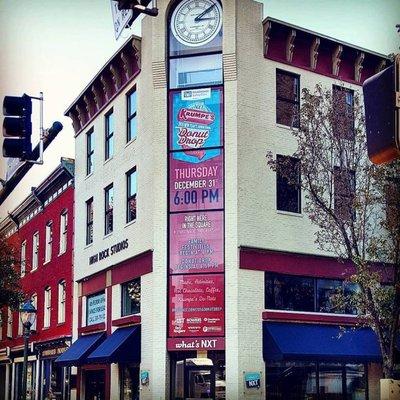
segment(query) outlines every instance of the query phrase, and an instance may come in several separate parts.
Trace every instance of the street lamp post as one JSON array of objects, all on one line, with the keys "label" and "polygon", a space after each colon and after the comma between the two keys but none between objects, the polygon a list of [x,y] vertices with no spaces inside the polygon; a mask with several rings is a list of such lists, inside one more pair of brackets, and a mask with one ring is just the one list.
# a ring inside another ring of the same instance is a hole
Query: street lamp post
[{"label": "street lamp post", "polygon": [[27,372],[28,350],[28,345],[30,333],[30,330],[35,321],[36,317],[37,310],[33,305],[31,300],[27,300],[22,306],[19,311],[20,311],[20,318],[23,326],[24,348],[24,359],[23,364],[22,383],[22,387],[21,392],[19,398],[22,400],[26,400],[27,380]]}]

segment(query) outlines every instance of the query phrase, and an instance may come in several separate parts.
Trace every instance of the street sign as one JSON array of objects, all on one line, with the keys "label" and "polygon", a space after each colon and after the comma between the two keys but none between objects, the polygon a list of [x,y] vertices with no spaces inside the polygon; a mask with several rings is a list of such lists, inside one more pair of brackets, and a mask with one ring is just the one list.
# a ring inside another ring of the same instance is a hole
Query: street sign
[{"label": "street sign", "polygon": [[22,161],[18,158],[8,158],[7,163],[6,177],[6,181],[10,180],[11,178],[17,171],[21,166],[25,164],[25,161]]},{"label": "street sign", "polygon": [[110,0],[111,4],[111,8],[113,20],[115,38],[117,41],[126,25],[127,26],[133,15],[133,10],[131,9],[125,9],[119,10],[118,7],[118,1]]}]

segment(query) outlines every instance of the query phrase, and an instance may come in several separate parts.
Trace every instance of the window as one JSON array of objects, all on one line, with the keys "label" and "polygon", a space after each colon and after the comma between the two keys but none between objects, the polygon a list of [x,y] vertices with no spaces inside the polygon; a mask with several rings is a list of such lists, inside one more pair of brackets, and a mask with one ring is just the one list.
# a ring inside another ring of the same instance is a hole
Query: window
[{"label": "window", "polygon": [[52,254],[52,235],[53,237],[52,230],[52,223],[51,221],[46,224],[46,238],[45,257],[45,262],[49,262],[51,260]]},{"label": "window", "polygon": [[[23,325],[21,319],[21,314],[22,313],[18,312],[18,336],[22,336],[23,334]],[[23,305],[23,303],[20,303],[19,306],[20,309]]]},{"label": "window", "polygon": [[274,274],[268,274],[266,281],[266,308],[271,309],[275,309],[301,311],[314,311],[314,283],[313,278],[308,278],[295,276]]},{"label": "window", "polygon": [[66,252],[67,246],[67,238],[68,218],[68,214],[66,210],[65,210],[61,213],[60,218],[60,239],[59,250],[59,254],[62,254]]},{"label": "window", "polygon": [[121,317],[125,316],[140,313],[141,291],[141,285],[140,278],[138,278],[122,285],[121,284],[122,298],[122,308]]},{"label": "window", "polygon": [[301,209],[300,168],[300,161],[295,158],[287,156],[277,155],[276,188],[277,186],[277,210],[297,213],[301,213]]},{"label": "window", "polygon": [[3,340],[3,310],[0,310],[0,341]]},{"label": "window", "polygon": [[[37,310],[37,294],[33,294],[31,297],[32,304]],[[31,327],[31,331],[32,330],[36,331],[37,329],[37,317],[36,319],[35,317],[34,322]]]},{"label": "window", "polygon": [[93,198],[90,198],[90,199],[86,201],[86,243],[87,245],[92,243],[93,241]]},{"label": "window", "polygon": [[58,323],[64,323],[65,321],[65,316],[66,296],[66,284],[64,280],[63,280],[59,282],[58,287]]},{"label": "window", "polygon": [[92,128],[91,130],[87,132],[86,137],[86,174],[88,175],[92,173],[94,169],[94,132]]},{"label": "window", "polygon": [[104,189],[105,199],[105,234],[107,234],[112,233],[113,229],[113,201],[114,195],[113,190],[113,186],[112,184],[110,185]]},{"label": "window", "polygon": [[136,203],[137,189],[137,179],[136,168],[133,169],[126,173],[127,181],[127,222],[130,222],[136,219],[137,211]]},{"label": "window", "polygon": [[33,270],[37,269],[38,265],[38,261],[39,245],[39,232],[35,232],[33,236],[33,240],[32,259],[32,270]]},{"label": "window", "polygon": [[276,69],[276,122],[279,124],[295,128],[299,128],[300,102],[300,76],[286,71]]},{"label": "window", "polygon": [[357,314],[357,311],[353,305],[349,303],[345,305],[344,309],[336,307],[334,303],[334,296],[339,293],[343,293],[346,298],[350,297],[359,290],[358,285],[341,280],[307,277],[270,273],[266,273],[265,290],[265,307],[268,309],[313,312]]},{"label": "window", "polygon": [[332,122],[333,122],[332,126],[334,135],[336,135],[344,139],[353,140],[354,138],[354,91],[341,86],[333,85],[332,104],[333,109]]},{"label": "window", "polygon": [[107,160],[113,156],[114,152],[114,122],[113,111],[111,110],[105,117],[105,160]]},{"label": "window", "polygon": [[26,270],[26,241],[24,241],[21,246],[21,252],[20,259],[21,269],[20,274],[21,272],[21,277],[25,276]]},{"label": "window", "polygon": [[355,175],[354,171],[337,167],[334,167],[334,210],[336,215],[340,218],[346,221],[354,220],[355,216],[353,204],[355,195]]},{"label": "window", "polygon": [[120,400],[126,400],[137,399],[139,398],[140,388],[139,381],[140,383],[140,374],[139,376],[140,369],[138,366],[131,364],[125,364],[120,366],[120,381],[121,393]]},{"label": "window", "polygon": [[13,315],[12,311],[10,307],[8,307],[7,322],[7,336],[8,338],[12,338],[13,324]]},{"label": "window", "polygon": [[170,89],[177,88],[186,88],[204,85],[218,85],[223,82],[222,65],[222,54],[211,54],[213,55],[208,55],[192,57],[176,58],[170,60]]},{"label": "window", "polygon": [[137,96],[136,87],[132,92],[127,95],[127,142],[131,141],[137,137]]},{"label": "window", "polygon": [[365,365],[361,364],[351,364],[312,362],[298,360],[300,361],[267,361],[266,366],[266,374],[267,378],[266,385],[267,398],[273,400],[283,399],[287,400],[302,399],[313,399],[317,400],[336,399],[354,399],[365,400],[367,391],[366,379],[367,377],[367,369]]},{"label": "window", "polygon": [[87,326],[105,322],[105,293],[101,292],[87,297],[86,310],[86,322]]},{"label": "window", "polygon": [[51,315],[51,289],[50,287],[46,287],[44,293],[44,328],[46,328],[50,327]]}]

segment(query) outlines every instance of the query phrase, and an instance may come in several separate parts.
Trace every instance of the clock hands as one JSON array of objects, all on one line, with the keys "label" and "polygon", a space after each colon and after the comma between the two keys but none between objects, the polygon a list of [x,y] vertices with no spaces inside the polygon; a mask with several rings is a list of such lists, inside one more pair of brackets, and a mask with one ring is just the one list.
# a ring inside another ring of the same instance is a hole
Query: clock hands
[{"label": "clock hands", "polygon": [[198,22],[203,19],[202,17],[211,11],[216,5],[214,2],[213,4],[204,11],[201,13],[196,17],[195,17],[194,21],[197,22]]}]

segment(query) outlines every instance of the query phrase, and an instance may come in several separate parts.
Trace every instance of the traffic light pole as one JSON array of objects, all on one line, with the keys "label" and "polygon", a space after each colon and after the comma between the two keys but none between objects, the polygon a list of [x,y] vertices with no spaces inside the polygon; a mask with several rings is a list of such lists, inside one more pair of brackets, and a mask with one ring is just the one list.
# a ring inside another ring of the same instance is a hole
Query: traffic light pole
[{"label": "traffic light pole", "polygon": [[43,119],[44,109],[44,104],[43,106],[44,101],[43,92],[40,92],[40,97],[35,97],[31,96],[30,95],[31,99],[35,99],[40,101],[40,120],[39,125],[40,123],[40,128],[39,153],[39,159],[37,160],[26,160],[26,162],[28,162],[32,164],[37,164],[42,165],[43,163],[44,143],[44,135],[45,131],[44,130],[43,123],[44,117]]}]

